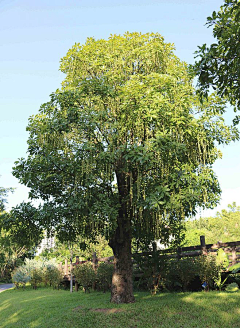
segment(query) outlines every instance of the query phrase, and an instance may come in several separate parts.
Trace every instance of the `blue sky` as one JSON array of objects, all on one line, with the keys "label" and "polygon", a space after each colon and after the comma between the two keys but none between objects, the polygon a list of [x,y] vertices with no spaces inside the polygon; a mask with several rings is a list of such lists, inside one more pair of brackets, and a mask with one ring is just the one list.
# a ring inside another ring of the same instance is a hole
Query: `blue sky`
[{"label": "blue sky", "polygon": [[[207,16],[211,14],[213,10],[218,10],[223,1],[217,0],[92,0],[50,0],[0,0],[0,124],[0,186],[16,188],[15,192],[8,197],[8,209],[28,198],[27,188],[20,185],[11,173],[14,161],[21,157],[26,157],[27,143],[28,134],[25,130],[29,117],[37,113],[40,105],[48,100],[50,94],[59,88],[64,76],[58,69],[60,58],[64,56],[70,47],[76,42],[84,43],[87,37],[93,36],[98,39],[107,38],[111,34],[122,34],[127,31],[150,32],[158,32],[164,36],[166,41],[175,44],[177,57],[189,63],[194,63],[194,52],[200,44],[213,42],[212,31],[205,26]],[[214,215],[216,211],[226,207],[228,203],[235,201],[240,205],[240,141],[221,148],[223,155],[223,159],[217,161],[214,167],[219,179],[223,191],[221,204],[214,211],[202,211],[203,216]],[[230,122],[233,115],[231,110],[225,117]]]}]

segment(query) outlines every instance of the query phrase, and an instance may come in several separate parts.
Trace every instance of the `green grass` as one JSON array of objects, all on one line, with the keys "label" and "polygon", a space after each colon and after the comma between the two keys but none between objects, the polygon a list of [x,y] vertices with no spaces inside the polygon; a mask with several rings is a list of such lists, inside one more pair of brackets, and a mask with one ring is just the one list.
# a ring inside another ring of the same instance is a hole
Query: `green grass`
[{"label": "green grass", "polygon": [[240,327],[240,292],[233,293],[219,292],[179,293],[173,294],[165,293],[152,296],[148,293],[140,292],[135,293],[136,303],[132,304],[114,305],[109,302],[110,296],[109,292],[105,294],[94,292],[87,294],[80,292],[71,294],[68,291],[47,289],[41,288],[35,291],[29,288],[25,290],[11,290],[5,291],[0,294],[0,328],[11,327],[17,328],[19,327],[70,328],[79,327],[83,328],[87,327],[96,328],[106,327],[132,328],[139,327],[146,328],[151,327],[155,328],[162,327],[185,327],[224,328],[228,327],[235,328]]}]

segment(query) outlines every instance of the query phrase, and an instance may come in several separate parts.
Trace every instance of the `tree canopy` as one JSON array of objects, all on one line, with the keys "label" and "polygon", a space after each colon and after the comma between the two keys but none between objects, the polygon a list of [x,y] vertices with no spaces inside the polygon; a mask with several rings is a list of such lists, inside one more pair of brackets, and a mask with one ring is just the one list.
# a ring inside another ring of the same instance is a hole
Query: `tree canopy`
[{"label": "tree canopy", "polygon": [[186,246],[199,245],[199,237],[204,234],[207,244],[214,244],[218,242],[225,242],[240,241],[240,232],[239,228],[240,224],[240,207],[233,203],[232,205],[228,205],[228,210],[225,209],[217,213],[216,217],[201,218],[193,220],[188,220],[186,223],[186,235],[185,244]]},{"label": "tree canopy", "polygon": [[[214,11],[211,16],[207,18],[207,23],[208,27],[213,26],[213,35],[216,42],[208,46],[205,44],[199,47],[199,49],[196,53],[199,59],[195,65],[195,71],[198,76],[198,84],[201,96],[206,95],[211,91],[211,87],[216,90],[220,97],[226,97],[235,108],[239,110],[240,108],[240,96],[239,98],[240,83],[240,4],[239,0],[225,0],[223,4],[218,12]],[[239,116],[235,116],[235,123],[239,122]]]},{"label": "tree canopy", "polygon": [[40,222],[41,220],[40,211],[29,203],[23,202],[17,206],[12,208],[9,212],[4,215],[0,221],[0,228],[1,228],[8,232],[8,234],[11,238],[12,242],[20,247],[24,247],[28,251],[34,250],[40,243],[43,237],[43,227]]},{"label": "tree canopy", "polygon": [[30,188],[30,197],[41,198],[45,201],[45,223],[52,226],[64,238],[73,238],[77,235],[87,236],[104,234],[113,250],[115,258],[115,272],[113,277],[112,302],[132,302],[134,298],[132,293],[131,272],[131,242],[132,238],[150,241],[158,238],[163,243],[168,243],[170,235],[178,239],[184,217],[195,213],[198,206],[212,207],[219,201],[220,187],[211,166],[221,154],[216,147],[216,143],[227,143],[238,137],[237,130],[225,125],[220,113],[224,110],[224,101],[213,95],[202,103],[198,101],[186,63],[180,61],[173,53],[174,46],[165,42],[160,34],[127,33],[123,36],[111,35],[108,40],[96,40],[90,37],[83,45],[75,44],[61,61],[60,68],[66,75],[62,88],[51,95],[50,101],[42,105],[38,114],[30,118],[27,129],[30,134],[28,142],[28,157],[19,159],[15,164],[13,173],[19,180]]}]

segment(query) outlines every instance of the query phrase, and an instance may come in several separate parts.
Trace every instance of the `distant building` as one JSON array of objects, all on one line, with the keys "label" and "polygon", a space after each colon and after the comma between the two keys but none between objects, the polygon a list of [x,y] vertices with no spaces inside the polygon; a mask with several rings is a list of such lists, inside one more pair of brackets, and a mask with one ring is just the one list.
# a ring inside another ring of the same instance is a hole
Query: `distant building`
[{"label": "distant building", "polygon": [[54,247],[55,245],[55,238],[54,236],[50,237],[47,237],[47,233],[45,231],[44,236],[44,237],[41,242],[41,243],[37,248],[35,255],[37,256],[41,254],[45,249],[50,249]]}]

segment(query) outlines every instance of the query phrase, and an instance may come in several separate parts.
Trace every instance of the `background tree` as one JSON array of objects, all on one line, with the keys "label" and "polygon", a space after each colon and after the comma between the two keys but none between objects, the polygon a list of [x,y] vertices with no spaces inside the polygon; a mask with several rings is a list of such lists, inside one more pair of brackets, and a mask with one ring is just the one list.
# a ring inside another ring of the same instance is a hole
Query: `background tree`
[{"label": "background tree", "polygon": [[186,64],[178,59],[173,53],[174,45],[165,43],[163,37],[158,34],[127,33],[123,36],[112,35],[108,40],[96,40],[90,37],[84,45],[75,44],[61,61],[61,69],[66,75],[62,90],[52,94],[49,102],[41,106],[40,112],[29,120],[28,158],[17,161],[13,173],[21,182],[29,187],[31,198],[42,198],[45,202],[45,223],[54,227],[60,239],[73,239],[78,235],[89,238],[101,234],[105,236],[113,250],[115,261],[115,270],[113,276],[111,301],[118,303],[133,302],[131,246],[132,238],[149,240],[160,239],[162,243],[169,243],[169,236],[178,236],[180,224],[183,219],[196,211],[196,206],[213,207],[219,199],[220,190],[218,182],[212,170],[212,164],[221,155],[215,147],[215,143],[227,143],[238,136],[236,130],[226,127],[219,113],[224,105],[220,100],[213,97],[201,104],[198,102]]},{"label": "background tree", "polygon": [[[88,260],[92,258],[93,253],[96,252],[97,258],[108,257],[113,256],[112,250],[109,246],[107,241],[104,236],[98,235],[93,242],[86,239],[84,239],[80,236],[78,236],[71,246],[73,251],[73,262],[75,262],[75,257],[79,255],[80,261]],[[57,258],[58,261],[64,261],[65,258],[71,258],[71,251],[66,243],[62,243],[56,238],[54,247],[50,249],[45,249],[39,256],[45,257],[49,259],[53,258]]]},{"label": "background tree", "polygon": [[[239,0],[225,0],[223,4],[218,12],[213,12],[211,17],[206,18],[208,27],[213,26],[213,35],[216,41],[208,47],[205,43],[196,53],[199,60],[195,65],[195,71],[198,76],[198,83],[200,94],[206,96],[211,91],[211,87],[216,90],[220,97],[225,97],[230,101],[231,105],[235,106],[235,111],[240,109],[240,99],[239,95],[240,85],[240,16],[240,4]],[[235,116],[235,123],[239,122],[240,116]]]},{"label": "background tree", "polygon": [[22,202],[22,203],[15,207],[11,209],[11,211],[4,216],[0,223],[0,226],[6,230],[15,244],[16,244],[20,247],[25,247],[25,249],[32,250],[34,253],[34,250],[38,245],[41,241],[43,237],[43,228],[40,222],[41,218],[39,209],[36,208],[29,203]]},{"label": "background tree", "polygon": [[4,212],[0,217],[0,279],[4,280],[9,280],[11,276],[11,272],[24,258],[33,256],[37,246],[41,241],[43,236],[42,229],[39,219],[39,210],[28,203],[23,203],[13,208],[12,208],[10,212]]},{"label": "background tree", "polygon": [[240,240],[240,207],[233,203],[232,205],[228,205],[228,210],[223,210],[217,213],[216,217],[201,218],[194,220],[190,220],[186,222],[186,235],[184,244],[187,246],[198,245],[200,243],[199,239],[200,235],[205,235],[206,239],[206,243],[211,244],[217,243],[218,241],[225,242],[237,241]]}]

